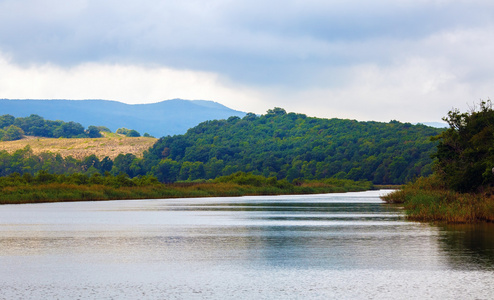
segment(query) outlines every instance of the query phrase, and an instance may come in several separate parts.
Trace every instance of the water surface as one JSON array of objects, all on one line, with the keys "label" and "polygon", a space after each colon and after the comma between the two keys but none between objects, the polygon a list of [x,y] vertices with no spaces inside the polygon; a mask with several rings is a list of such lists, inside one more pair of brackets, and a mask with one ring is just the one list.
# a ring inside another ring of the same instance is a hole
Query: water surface
[{"label": "water surface", "polygon": [[81,298],[118,299],[328,299],[492,299],[494,295],[494,228],[491,224],[463,226],[440,226],[406,221],[400,207],[384,204],[378,197],[387,191],[372,191],[359,193],[311,195],[118,201],[8,205],[0,206],[0,299]]}]

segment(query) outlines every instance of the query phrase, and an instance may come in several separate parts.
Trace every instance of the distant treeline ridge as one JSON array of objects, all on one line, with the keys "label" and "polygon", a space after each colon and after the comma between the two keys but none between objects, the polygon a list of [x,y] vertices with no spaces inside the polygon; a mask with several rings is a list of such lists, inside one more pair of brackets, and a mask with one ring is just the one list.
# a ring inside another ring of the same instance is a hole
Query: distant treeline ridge
[{"label": "distant treeline ridge", "polygon": [[[33,114],[28,117],[22,117],[16,118],[9,114],[0,116],[0,141],[6,141],[19,140],[25,135],[52,138],[95,138],[102,137],[102,132],[111,132],[111,130],[104,126],[97,126],[91,125],[86,129],[79,123],[70,121],[70,122],[46,120],[41,116]],[[139,137],[140,133],[132,129],[120,128],[115,132],[130,137]],[[150,136],[149,134],[145,133],[144,136]]]},{"label": "distant treeline ridge", "polygon": [[107,172],[114,175],[124,173],[131,177],[150,175],[155,177],[161,182],[169,182],[206,180],[241,172],[295,182],[307,180],[318,180],[330,178],[369,181],[375,184],[401,184],[420,176],[426,176],[432,173],[432,163],[431,154],[435,151],[437,142],[431,141],[431,137],[436,136],[445,130],[421,125],[392,121],[388,123],[376,122],[361,122],[350,120],[312,118],[302,114],[288,113],[280,108],[275,108],[260,116],[250,113],[243,118],[233,117],[226,120],[217,120],[204,122],[188,130],[186,134],[163,137],[140,158],[130,154],[122,154],[113,160],[106,158],[101,160],[93,155],[81,160],[49,153],[34,156],[28,147],[9,155],[6,151],[0,151],[0,175],[4,176],[16,172],[20,174],[29,173],[33,175],[42,170],[56,174],[84,173],[90,175],[96,173],[103,174]]}]

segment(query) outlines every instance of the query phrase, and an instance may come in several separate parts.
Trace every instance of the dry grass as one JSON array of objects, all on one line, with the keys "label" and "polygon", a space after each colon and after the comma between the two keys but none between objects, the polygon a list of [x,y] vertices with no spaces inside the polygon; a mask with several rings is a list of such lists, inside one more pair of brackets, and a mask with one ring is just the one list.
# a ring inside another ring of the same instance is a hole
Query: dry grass
[{"label": "dry grass", "polygon": [[4,141],[0,142],[0,150],[5,150],[12,153],[29,145],[33,151],[34,155],[44,152],[60,153],[64,157],[71,156],[77,159],[81,159],[90,155],[94,154],[101,159],[107,156],[113,159],[120,154],[126,154],[131,153],[138,157],[142,157],[144,151],[150,148],[157,140],[156,138],[142,137],[127,137],[114,134],[109,134],[102,138],[85,138],[59,139],[49,138],[27,137],[21,140],[13,141]]},{"label": "dry grass", "polygon": [[109,185],[94,184],[82,185],[67,183],[58,183],[32,184],[16,186],[10,186],[0,187],[0,204],[42,203],[47,202],[78,201],[113,200],[136,199],[156,199],[179,198],[206,197],[228,197],[252,195],[272,195],[305,194],[323,193],[340,192],[340,190],[335,191],[334,187],[324,187],[315,189],[300,187],[293,187],[285,188],[273,186],[261,186],[243,185],[225,182],[213,183],[198,183],[152,184],[132,187],[124,186],[117,187]]},{"label": "dry grass", "polygon": [[426,178],[420,178],[414,182],[405,185],[400,189],[381,198],[388,203],[403,203],[407,216],[410,220],[456,223],[494,222],[494,188],[486,188],[482,193],[459,193],[446,188],[439,178],[433,176]]}]

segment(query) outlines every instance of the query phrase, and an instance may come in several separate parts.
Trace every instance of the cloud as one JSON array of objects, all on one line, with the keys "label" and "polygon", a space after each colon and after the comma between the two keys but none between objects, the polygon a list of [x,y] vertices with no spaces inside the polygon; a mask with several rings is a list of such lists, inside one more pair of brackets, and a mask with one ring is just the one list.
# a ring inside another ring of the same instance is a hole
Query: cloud
[{"label": "cloud", "polygon": [[488,2],[436,1],[271,1],[142,1],[110,0],[104,1],[78,0],[69,2],[58,0],[41,1],[37,0],[5,0],[0,2],[0,37],[2,50],[12,55],[16,61],[53,62],[59,64],[78,64],[82,61],[125,60],[129,62],[149,62],[165,64],[169,66],[227,72],[233,78],[241,73],[237,67],[252,66],[266,70],[271,66],[277,67],[285,63],[312,62],[334,63],[343,60],[347,63],[353,59],[375,59],[375,55],[368,56],[368,48],[347,52],[347,47],[357,46],[364,42],[368,45],[377,46],[383,41],[419,40],[438,32],[478,26],[492,22],[493,5]]},{"label": "cloud", "polygon": [[323,117],[344,117],[362,119],[436,121],[453,106],[461,108],[467,103],[489,97],[492,90],[494,60],[490,58],[494,50],[494,3],[490,1],[436,0],[329,1],[307,0],[278,1],[242,0],[181,1],[79,0],[0,0],[0,52],[2,56],[0,75],[0,97],[19,98],[105,98],[133,103],[157,101],[170,98],[211,99],[240,110],[262,113],[275,106]]},{"label": "cloud", "polygon": [[480,98],[486,99],[490,85],[486,84],[476,85],[462,81],[461,76],[454,76],[453,67],[445,60],[429,61],[416,58],[392,66],[382,67],[375,64],[362,64],[350,68],[344,67],[330,71],[340,76],[338,83],[324,87],[309,87],[302,90],[298,87],[272,86],[268,87],[243,85],[226,79],[215,73],[146,66],[85,63],[77,66],[64,68],[49,64],[21,67],[5,59],[0,59],[0,68],[2,72],[0,79],[0,97],[16,99],[22,98],[41,99],[108,99],[131,103],[145,103],[177,98],[214,100],[239,110],[263,113],[268,109],[275,107],[282,107],[288,110],[315,116],[329,118],[333,117],[366,120],[388,121],[394,119],[412,122],[438,121],[453,107],[463,108]]},{"label": "cloud", "polygon": [[343,71],[350,80],[340,87],[336,88],[316,88],[303,91],[295,97],[302,101],[293,101],[289,104],[296,111],[304,110],[304,103],[311,103],[311,107],[305,109],[309,114],[328,118],[333,117],[366,120],[388,121],[395,119],[411,122],[426,122],[432,120],[437,121],[441,119],[451,107],[459,104],[462,108],[465,103],[457,100],[458,96],[464,96],[468,94],[469,86],[458,82],[457,78],[443,68],[435,68],[442,65],[442,61],[435,62],[413,59],[400,64],[386,67],[380,67],[374,64],[359,65]]},{"label": "cloud", "polygon": [[[38,65],[34,64],[27,67],[15,65],[5,57],[0,59],[0,97],[14,99],[102,99],[115,100],[133,104],[155,102],[174,98],[214,100],[227,104],[231,107],[244,110],[255,107],[257,98],[255,93],[241,86],[236,86],[225,81],[217,74],[206,72],[179,70],[157,66],[153,67],[149,66],[85,63],[71,67],[62,67],[51,64]],[[238,103],[251,104],[239,107]]]}]

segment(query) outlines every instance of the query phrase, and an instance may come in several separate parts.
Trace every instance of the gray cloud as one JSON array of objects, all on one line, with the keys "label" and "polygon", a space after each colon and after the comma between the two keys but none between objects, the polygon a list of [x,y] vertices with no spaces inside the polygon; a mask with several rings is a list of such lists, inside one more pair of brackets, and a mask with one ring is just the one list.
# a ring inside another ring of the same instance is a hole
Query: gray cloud
[{"label": "gray cloud", "polygon": [[[324,1],[310,0],[300,1],[217,0],[207,1],[108,0],[104,1],[86,0],[0,0],[0,52],[10,57],[13,63],[22,66],[48,63],[65,67],[71,67],[86,63],[137,65],[212,72],[218,74],[228,82],[272,91],[277,90],[289,95],[324,95],[321,90],[333,89],[329,94],[333,97],[344,97],[352,94],[338,91],[346,87],[354,89],[366,84],[366,76],[359,76],[369,68],[379,70],[375,75],[398,82],[394,85],[413,89],[410,85],[416,82],[415,76],[424,76],[422,83],[437,82],[437,74],[424,67],[423,73],[406,71],[413,69],[413,61],[419,61],[433,68],[440,68],[440,73],[449,78],[436,89],[452,90],[447,84],[463,85],[466,90],[488,92],[485,87],[492,79],[494,41],[490,38],[494,33],[494,3],[490,1],[407,0],[391,1]],[[383,89],[392,89],[392,86],[379,81],[374,88],[384,95]],[[386,76],[392,73],[396,78]]]},{"label": "gray cloud", "polygon": [[[417,41],[438,32],[483,26],[492,22],[494,5],[488,2],[428,1],[225,1],[55,1],[16,0],[0,2],[0,47],[20,61],[50,61],[63,64],[78,63],[82,61],[119,60],[159,63],[212,70],[228,71],[235,76],[237,66],[272,67],[294,62],[295,66],[308,62],[335,64],[340,61],[348,63],[355,59],[377,59],[372,53],[372,46],[379,48],[381,42]],[[363,42],[370,48],[353,50]]]}]

